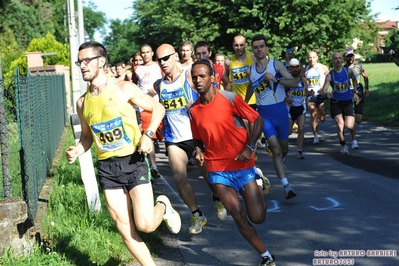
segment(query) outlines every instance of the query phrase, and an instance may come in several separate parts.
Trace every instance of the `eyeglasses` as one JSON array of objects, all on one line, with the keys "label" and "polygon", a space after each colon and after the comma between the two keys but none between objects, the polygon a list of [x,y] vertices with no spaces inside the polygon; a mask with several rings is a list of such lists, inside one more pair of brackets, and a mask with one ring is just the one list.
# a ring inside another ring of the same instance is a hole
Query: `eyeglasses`
[{"label": "eyeglasses", "polygon": [[87,65],[93,60],[101,57],[103,56],[94,56],[96,57],[86,58],[85,58],[81,60],[79,60],[75,62],[76,66],[80,67],[83,62],[86,66]]},{"label": "eyeglasses", "polygon": [[171,53],[173,54],[170,54],[161,58],[157,58],[158,63],[161,63],[161,61],[168,61],[172,55],[176,54],[175,53]]}]

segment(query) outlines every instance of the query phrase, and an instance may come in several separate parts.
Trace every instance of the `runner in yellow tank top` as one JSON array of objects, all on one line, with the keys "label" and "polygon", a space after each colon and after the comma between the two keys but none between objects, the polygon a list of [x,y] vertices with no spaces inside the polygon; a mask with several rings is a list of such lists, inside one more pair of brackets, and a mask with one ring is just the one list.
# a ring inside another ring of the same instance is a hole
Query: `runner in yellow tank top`
[{"label": "runner in yellow tank top", "polygon": [[[150,152],[153,146],[151,138],[163,118],[165,111],[161,104],[146,94],[133,83],[109,77],[104,70],[107,59],[107,52],[104,46],[97,42],[85,42],[79,48],[78,61],[74,63],[80,68],[84,81],[91,83],[86,93],[77,100],[76,107],[82,128],[79,142],[74,146],[70,146],[66,151],[66,157],[69,163],[73,163],[77,158],[89,149],[94,142],[99,160],[97,164],[98,179],[104,192],[108,210],[127,248],[141,265],[155,265],[151,255],[146,245],[135,230],[139,230],[148,233],[154,231],[164,219],[171,233],[179,233],[181,226],[181,220],[179,215],[173,208],[168,198],[164,195],[158,196],[154,207],[154,198],[146,153]],[[147,130],[142,137],[139,131],[136,119],[136,115],[133,104],[152,113],[152,118]]]},{"label": "runner in yellow tank top", "polygon": [[[232,91],[242,96],[244,100],[246,94],[249,81],[246,70],[254,63],[253,55],[246,51],[247,44],[246,39],[243,35],[239,34],[234,37],[233,46],[235,53],[232,58],[231,61],[226,63],[226,69],[229,68],[228,74],[231,81],[231,91]],[[255,94],[250,99],[248,103],[251,107],[255,108],[256,102]],[[229,90],[228,87],[224,89]]]}]

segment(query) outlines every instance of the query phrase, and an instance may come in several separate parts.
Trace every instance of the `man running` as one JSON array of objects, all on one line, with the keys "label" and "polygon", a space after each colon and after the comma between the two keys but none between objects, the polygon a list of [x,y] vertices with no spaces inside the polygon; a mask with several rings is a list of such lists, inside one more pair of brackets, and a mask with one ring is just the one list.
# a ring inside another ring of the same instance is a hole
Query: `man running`
[{"label": "man running", "polygon": [[[352,131],[354,127],[355,119],[353,113],[352,99],[354,99],[356,105],[360,103],[360,98],[355,92],[353,95],[350,89],[351,79],[354,88],[357,88],[357,80],[352,70],[342,64],[343,60],[341,53],[335,51],[332,55],[332,60],[333,68],[329,73],[326,78],[325,84],[322,88],[322,96],[330,98],[330,114],[336,123],[337,129],[337,133],[341,147],[341,154],[349,154],[348,148],[345,141],[344,127]],[[330,85],[332,88],[332,92],[327,92]]]},{"label": "man running", "polygon": [[274,60],[268,60],[267,57],[268,48],[266,38],[262,35],[257,35],[252,38],[252,49],[257,62],[247,69],[247,76],[249,79],[248,92],[245,98],[247,102],[254,93],[256,97],[256,108],[264,120],[263,132],[273,154],[273,165],[284,189],[286,199],[294,198],[296,194],[289,184],[286,173],[285,160],[288,150],[289,123],[288,112],[285,102],[286,95],[285,91],[285,87],[296,87],[297,83],[281,62]]},{"label": "man running", "polygon": [[[215,187],[224,205],[232,216],[242,236],[254,247],[261,257],[261,265],[274,265],[275,258],[269,252],[257,234],[255,229],[250,222],[261,225],[265,220],[267,206],[263,197],[262,190],[255,181],[254,152],[249,143],[255,143],[262,132],[263,120],[256,111],[251,108],[241,97],[235,93],[217,90],[214,85],[214,71],[209,61],[199,60],[194,63],[191,71],[193,82],[200,96],[190,109],[191,126],[193,135],[197,161],[201,164],[206,162],[209,180]],[[238,198],[238,192],[244,198],[247,214],[244,210]],[[247,120],[253,132],[248,133],[243,119]],[[224,138],[227,134],[231,138]]]},{"label": "man running", "polygon": [[320,142],[318,132],[318,121],[324,122],[326,117],[325,103],[328,99],[321,95],[321,89],[324,84],[325,78],[328,73],[328,67],[322,64],[317,62],[318,56],[316,52],[312,51],[308,53],[308,58],[309,64],[306,66],[301,75],[306,77],[309,94],[308,101],[307,105],[309,110],[310,116],[310,125],[313,132],[314,136],[313,144],[319,144]]},{"label": "man running", "polygon": [[[351,82],[351,90],[359,96],[360,100],[359,104],[355,104],[354,108],[355,116],[355,123],[360,124],[362,120],[363,112],[364,100],[364,96],[369,97],[370,93],[369,92],[369,80],[367,75],[362,65],[353,63],[355,62],[355,55],[353,49],[346,49],[345,54],[346,66],[352,70],[357,80],[358,85],[356,90]],[[354,125],[352,132],[352,138],[351,149],[358,149],[359,147],[358,143],[356,139],[356,125]],[[365,86],[363,89],[363,85],[361,82],[361,76],[363,77]]]},{"label": "man running", "polygon": [[[102,44],[95,42],[85,42],[79,48],[78,59],[76,63],[80,68],[84,81],[91,83],[85,94],[79,98],[76,104],[82,130],[79,142],[74,146],[70,146],[66,151],[66,157],[69,163],[73,163],[77,158],[89,149],[94,141],[98,160],[97,168],[99,181],[102,188],[110,215],[115,222],[117,229],[121,235],[125,245],[134,257],[143,265],[155,265],[148,248],[136,231],[150,232],[154,231],[164,218],[170,231],[175,234],[179,232],[181,227],[180,215],[173,209],[168,198],[163,195],[157,196],[155,207],[148,162],[145,154],[151,152],[152,146],[151,137],[151,131],[155,131],[162,120],[165,110],[160,104],[141,90],[133,83],[116,79],[105,74],[104,69],[107,59],[107,52]],[[142,136],[139,129],[133,104],[153,113],[152,118],[147,131]]]}]

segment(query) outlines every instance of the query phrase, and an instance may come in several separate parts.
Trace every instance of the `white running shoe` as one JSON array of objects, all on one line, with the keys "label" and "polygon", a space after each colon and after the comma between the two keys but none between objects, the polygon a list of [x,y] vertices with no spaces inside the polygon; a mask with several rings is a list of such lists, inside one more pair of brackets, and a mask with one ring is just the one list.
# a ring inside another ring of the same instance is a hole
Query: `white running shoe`
[{"label": "white running shoe", "polygon": [[189,233],[192,234],[198,234],[202,232],[202,228],[207,222],[207,220],[205,216],[204,215],[200,216],[198,216],[198,213],[195,213],[191,218],[191,225],[189,229]]},{"label": "white running shoe", "polygon": [[358,149],[359,148],[357,140],[353,140],[351,144],[351,148],[354,149]]},{"label": "white running shoe", "polygon": [[159,202],[164,204],[166,208],[165,210],[165,214],[163,216],[163,220],[165,221],[168,228],[171,233],[175,234],[179,233],[179,232],[181,228],[181,220],[180,216],[173,208],[168,198],[164,195],[161,195],[157,197],[156,202]]},{"label": "white running shoe", "polygon": [[341,151],[340,150],[341,154],[346,154],[344,155],[349,154],[348,147],[349,146],[346,145],[342,146]]},{"label": "white running shoe", "polygon": [[314,137],[313,144],[319,144],[319,137],[317,135]]},{"label": "white running shoe", "polygon": [[214,204],[215,214],[218,219],[222,221],[226,219],[227,217],[227,211],[224,206],[222,202],[220,201],[214,201],[213,204]]},{"label": "white running shoe", "polygon": [[261,140],[259,138],[257,141],[257,147],[260,148],[265,148],[266,146],[266,144],[263,144]]},{"label": "white running shoe", "polygon": [[260,168],[256,167],[255,166],[255,170],[256,174],[260,177],[261,182],[258,183],[258,180],[256,180],[258,184],[258,185],[262,187],[263,193],[265,195],[269,193],[271,185],[270,186],[270,182],[267,177],[264,176],[263,173]]}]

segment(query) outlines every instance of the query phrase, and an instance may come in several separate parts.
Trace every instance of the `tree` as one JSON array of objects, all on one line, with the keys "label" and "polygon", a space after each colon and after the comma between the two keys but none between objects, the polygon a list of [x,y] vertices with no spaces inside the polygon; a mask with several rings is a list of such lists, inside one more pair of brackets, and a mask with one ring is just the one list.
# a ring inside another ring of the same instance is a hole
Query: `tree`
[{"label": "tree", "polygon": [[91,1],[89,1],[88,7],[83,7],[84,21],[85,30],[86,30],[90,38],[90,39],[94,39],[94,35],[96,31],[98,31],[105,36],[106,32],[106,31],[105,27],[107,23],[106,13],[99,11],[95,11],[97,10],[97,6]]},{"label": "tree", "polygon": [[394,50],[396,54],[399,54],[399,30],[397,29],[393,30],[391,30],[385,37],[385,45],[387,48],[387,52],[392,49],[393,50]]},{"label": "tree", "polygon": [[[366,0],[339,0],[335,1],[325,0],[271,0],[267,1],[259,0],[237,0],[229,1],[225,0],[217,1],[206,0],[202,1],[189,0],[185,1],[171,0],[138,0],[133,3],[134,14],[131,20],[140,30],[136,36],[124,36],[128,42],[137,44],[150,43],[156,47],[162,43],[169,43],[177,47],[182,40],[190,40],[194,43],[199,40],[206,40],[212,43],[213,50],[222,52],[231,51],[231,44],[235,34],[242,33],[250,39],[255,34],[264,34],[269,40],[270,53],[272,57],[277,57],[288,47],[293,47],[297,49],[297,56],[304,58],[309,50],[316,50],[321,58],[329,56],[332,51],[345,49],[353,41],[365,21],[370,20],[370,2]],[[111,31],[111,35],[119,33]]]},{"label": "tree", "polygon": [[33,38],[38,38],[45,35],[47,32],[54,33],[55,31],[54,22],[50,19],[52,16],[52,8],[51,4],[39,0],[37,1],[33,1],[29,4],[25,4],[17,0],[8,0],[3,3],[4,8],[0,9],[1,27],[3,30],[12,29],[17,42],[24,50]]}]

